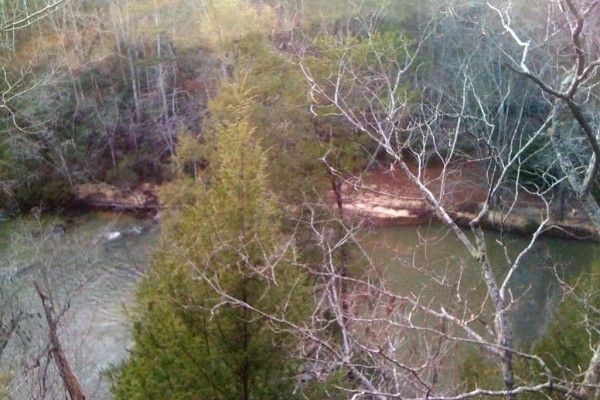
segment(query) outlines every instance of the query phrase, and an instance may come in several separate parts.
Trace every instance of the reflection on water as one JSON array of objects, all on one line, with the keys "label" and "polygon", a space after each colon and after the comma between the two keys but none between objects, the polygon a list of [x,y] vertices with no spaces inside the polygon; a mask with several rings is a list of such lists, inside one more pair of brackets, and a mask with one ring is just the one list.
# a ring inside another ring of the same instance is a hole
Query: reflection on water
[{"label": "reflection on water", "polygon": [[[137,220],[131,216],[108,213],[95,213],[67,218],[47,217],[42,221],[21,220],[0,222],[0,272],[5,312],[13,305],[28,312],[23,327],[3,358],[5,370],[20,371],[14,377],[17,399],[40,398],[39,378],[40,368],[30,362],[34,357],[45,354],[46,330],[39,300],[32,289],[31,281],[35,279],[45,282],[53,296],[57,307],[64,306],[68,299],[69,311],[65,314],[60,333],[67,353],[89,397],[100,400],[110,398],[108,385],[102,373],[126,357],[126,348],[130,343],[129,328],[124,310],[131,303],[136,282],[145,271],[158,237],[158,226],[149,221]],[[485,300],[486,291],[479,271],[455,237],[438,224],[428,227],[397,227],[372,230],[364,235],[365,247],[393,290],[400,294],[414,293],[441,304],[474,304]],[[559,291],[556,275],[568,277],[588,268],[597,251],[596,244],[544,238],[524,260],[523,264],[511,281],[511,290],[516,302],[511,311],[516,339],[523,345],[531,343],[544,329]],[[498,244],[501,238],[498,234],[489,232],[486,237],[490,246],[489,256],[497,274],[502,277],[506,272],[507,266],[503,247]],[[527,243],[524,237],[512,236],[504,238],[509,256],[512,260]],[[49,394],[53,390],[51,382],[47,382]]]},{"label": "reflection on water", "polygon": [[[440,224],[426,227],[401,227],[381,228],[369,231],[364,240],[366,249],[385,276],[392,289],[400,293],[418,293],[443,305],[463,302],[482,303],[487,293],[480,271],[456,237]],[[596,257],[598,249],[596,244],[551,238],[542,238],[522,261],[521,266],[511,279],[510,286],[515,303],[511,310],[515,340],[521,345],[526,347],[534,341],[546,327],[553,308],[560,293],[557,276],[567,279],[587,269]],[[513,235],[501,237],[497,232],[487,232],[488,255],[497,277],[504,278],[508,269],[506,254],[513,261],[529,242],[526,237]],[[501,245],[503,240],[506,245],[507,253]]]}]

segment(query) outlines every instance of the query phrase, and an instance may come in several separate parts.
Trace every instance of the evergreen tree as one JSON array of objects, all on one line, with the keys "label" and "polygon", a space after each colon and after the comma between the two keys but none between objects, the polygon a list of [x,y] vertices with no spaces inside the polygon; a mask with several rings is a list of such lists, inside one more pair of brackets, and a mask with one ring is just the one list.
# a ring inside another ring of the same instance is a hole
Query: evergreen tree
[{"label": "evergreen tree", "polygon": [[252,101],[244,91],[237,87],[238,101],[229,107],[228,117],[214,128],[216,158],[210,164],[214,170],[208,186],[196,179],[190,199],[166,226],[162,244],[154,259],[152,273],[142,283],[137,296],[137,305],[134,321],[134,344],[129,360],[120,368],[115,393],[117,399],[272,399],[291,398],[298,366],[288,355],[293,349],[293,338],[274,319],[284,318],[297,322],[301,317],[306,284],[305,278],[291,260],[293,252],[279,232],[274,204],[267,194],[266,159],[246,119],[246,113]]}]

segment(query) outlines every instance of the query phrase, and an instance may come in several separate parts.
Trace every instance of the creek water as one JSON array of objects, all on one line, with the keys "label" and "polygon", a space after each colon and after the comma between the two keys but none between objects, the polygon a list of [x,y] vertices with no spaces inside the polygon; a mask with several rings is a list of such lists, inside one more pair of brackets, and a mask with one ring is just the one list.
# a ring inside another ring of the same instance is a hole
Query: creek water
[{"label": "creek water", "polygon": [[[53,388],[49,378],[45,388],[40,387],[40,375],[44,371],[31,360],[44,353],[47,334],[40,301],[32,287],[33,279],[42,282],[59,308],[67,303],[71,306],[62,318],[60,334],[67,354],[89,397],[101,400],[110,398],[109,384],[104,372],[124,359],[131,341],[126,309],[131,303],[136,283],[144,272],[158,240],[159,227],[151,222],[113,213],[91,213],[72,217],[45,216],[41,221],[26,219],[0,222],[0,280],[5,318],[11,307],[28,311],[20,330],[4,353],[0,369],[12,373],[12,388],[16,399],[41,398],[40,393],[45,389],[47,398],[60,398],[58,384]],[[425,227],[399,227],[374,229],[364,233],[364,246],[393,289],[403,293],[420,293],[443,302],[459,300],[481,300],[486,296],[480,273],[455,238],[441,224]],[[533,248],[511,281],[511,289],[516,301],[512,314],[517,341],[530,344],[544,330],[559,293],[556,273],[564,277],[573,276],[588,268],[597,255],[597,244],[545,238]],[[501,236],[488,231],[491,259],[498,275],[505,273],[504,250],[498,244]],[[528,243],[526,238],[511,236],[504,238],[511,258]],[[49,368],[51,378],[58,382],[57,372]]]},{"label": "creek water", "polygon": [[[384,275],[384,280],[395,292],[419,294],[432,305],[444,305],[470,302],[474,305],[480,304],[486,299],[487,291],[480,269],[457,238],[442,225],[435,224],[429,226],[380,228],[368,231],[362,241],[366,251]],[[560,281],[568,280],[589,269],[592,263],[598,260],[598,245],[594,243],[548,237],[542,237],[524,256],[508,285],[514,302],[510,309],[516,344],[526,350],[546,329],[554,308],[561,294]],[[506,276],[509,266],[506,255],[514,261],[518,254],[531,242],[528,237],[516,235],[503,235],[489,230],[486,234],[486,242],[490,263],[499,282]]]},{"label": "creek water", "polygon": [[[117,364],[127,355],[126,349],[130,342],[129,326],[125,308],[131,304],[136,283],[145,271],[158,239],[159,227],[148,220],[140,220],[131,216],[112,213],[89,213],[76,216],[44,216],[40,221],[30,218],[0,222],[0,279],[5,320],[12,311],[20,309],[26,312],[18,330],[5,351],[0,367],[11,375],[13,398],[18,399],[49,398],[62,398],[57,374],[52,365],[45,371],[46,357],[39,357],[47,352],[47,328],[40,300],[31,284],[35,279],[52,298],[57,310],[69,307],[61,319],[59,334],[65,351],[89,398],[102,400],[110,398],[109,383],[104,372]],[[40,365],[35,359],[42,359]]]}]

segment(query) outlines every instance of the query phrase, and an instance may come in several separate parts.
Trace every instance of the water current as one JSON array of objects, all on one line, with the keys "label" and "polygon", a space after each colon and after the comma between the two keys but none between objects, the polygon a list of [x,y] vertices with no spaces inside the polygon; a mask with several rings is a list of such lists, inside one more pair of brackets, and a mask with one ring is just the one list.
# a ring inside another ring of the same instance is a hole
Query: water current
[{"label": "water current", "polygon": [[[159,236],[159,226],[151,221],[112,213],[91,213],[74,216],[45,216],[39,221],[29,218],[0,222],[0,282],[2,286],[2,307],[5,321],[19,308],[26,311],[21,327],[6,349],[0,362],[0,371],[11,378],[14,399],[55,398],[60,391],[57,376],[52,365],[45,371],[47,332],[40,301],[32,287],[33,280],[39,281],[53,298],[57,309],[69,306],[61,321],[60,334],[68,356],[89,397],[95,399],[110,399],[109,383],[104,373],[125,358],[131,341],[126,309],[131,305],[136,283],[145,272]],[[405,293],[419,293],[443,301],[455,300],[463,293],[464,298],[481,299],[486,295],[480,273],[457,241],[440,224],[427,227],[399,227],[374,229],[364,233],[364,245],[393,289]],[[543,332],[559,293],[556,273],[563,277],[573,276],[588,267],[597,254],[597,244],[549,238],[544,238],[529,254],[511,281],[511,289],[516,300],[512,315],[517,342],[530,343]],[[504,249],[497,244],[504,240],[510,256],[514,257],[528,242],[526,238],[517,236],[501,237],[497,233],[487,232],[491,260],[499,277],[505,272]],[[442,285],[431,284],[434,274]],[[43,382],[44,372],[49,377]]]},{"label": "water current", "polygon": [[118,363],[126,356],[126,348],[130,343],[129,326],[125,311],[131,304],[136,283],[146,270],[158,237],[159,226],[151,221],[113,213],[91,213],[65,217],[47,216],[38,221],[29,217],[0,223],[0,280],[2,287],[4,319],[9,319],[11,311],[26,310],[19,329],[4,354],[2,367],[12,375],[12,394],[15,399],[57,398],[60,391],[52,364],[45,371],[47,336],[47,329],[40,300],[33,288],[32,281],[37,280],[52,298],[57,311],[68,308],[61,320],[59,333],[67,355],[89,398],[100,400],[110,398],[109,387],[105,372]]}]

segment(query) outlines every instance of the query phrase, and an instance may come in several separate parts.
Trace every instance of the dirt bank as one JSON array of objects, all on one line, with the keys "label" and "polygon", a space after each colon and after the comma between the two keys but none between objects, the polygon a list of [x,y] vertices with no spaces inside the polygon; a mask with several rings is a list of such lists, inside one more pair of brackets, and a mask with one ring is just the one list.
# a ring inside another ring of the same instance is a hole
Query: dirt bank
[{"label": "dirt bank", "polygon": [[[428,223],[437,218],[435,211],[427,202],[419,190],[401,170],[391,167],[384,171],[374,172],[364,176],[360,181],[346,182],[342,185],[344,214],[364,219],[371,226],[416,225]],[[472,162],[458,162],[443,174],[442,167],[429,167],[423,177],[429,189],[437,195],[444,189],[443,204],[452,217],[462,226],[468,226],[481,209],[487,195],[486,173],[482,165]],[[76,185],[74,191],[77,206],[85,208],[155,212],[161,208],[157,186],[146,183],[132,189],[123,189],[103,183]],[[515,233],[528,234],[533,232],[545,216],[545,206],[541,199],[527,193],[519,193],[516,199],[514,193],[508,191],[500,196],[495,205],[484,218],[483,223],[489,227]],[[556,212],[552,208],[547,234],[569,238],[587,240],[600,240],[594,227],[577,200],[570,198],[566,202],[562,218],[558,218]]]},{"label": "dirt bank", "polygon": [[[370,225],[378,226],[423,224],[437,219],[435,212],[418,189],[401,170],[392,167],[384,171],[370,173],[357,182],[346,182],[343,186],[344,200],[343,204],[346,214],[362,218]],[[437,195],[444,189],[443,204],[454,219],[462,226],[466,226],[476,217],[487,197],[485,171],[482,166],[472,162],[461,162],[456,164],[443,175],[441,167],[429,167],[423,176],[428,188]],[[522,234],[532,234],[546,214],[545,205],[541,199],[528,193],[515,193],[509,190],[500,195],[493,209],[488,212],[482,222],[489,227]],[[599,240],[594,226],[590,221],[577,200],[570,198],[566,200],[562,218],[558,218],[556,210],[551,208],[547,234],[575,239],[592,240]]]},{"label": "dirt bank", "polygon": [[135,188],[125,189],[104,183],[87,183],[74,186],[73,190],[76,206],[82,208],[87,208],[130,211],[155,211],[159,209],[160,205],[157,186],[147,183],[145,183]]}]

